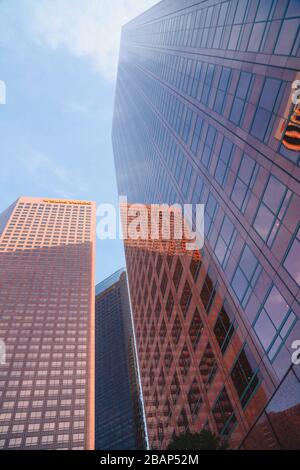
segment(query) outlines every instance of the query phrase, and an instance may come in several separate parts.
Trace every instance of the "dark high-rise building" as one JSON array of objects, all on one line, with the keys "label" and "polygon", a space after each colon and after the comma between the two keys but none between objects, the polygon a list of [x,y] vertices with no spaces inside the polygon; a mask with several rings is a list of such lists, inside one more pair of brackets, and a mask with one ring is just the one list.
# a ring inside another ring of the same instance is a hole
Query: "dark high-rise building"
[{"label": "dark high-rise building", "polygon": [[6,352],[4,363],[0,362],[0,449],[94,449],[94,443],[94,300],[95,216],[95,203],[87,201],[52,200],[40,198],[21,197],[0,216],[0,340],[4,342]]},{"label": "dark high-rise building", "polygon": [[96,378],[95,401],[95,448],[99,450],[131,450],[144,449],[146,445],[143,413],[136,359],[135,347],[126,275],[125,269],[121,269],[96,286]]},{"label": "dark high-rise building", "polygon": [[[205,244],[198,264],[185,255],[177,257],[136,246],[125,248],[150,446],[157,449],[166,447],[172,435],[185,429],[198,430],[206,427],[228,439],[233,447],[300,447],[299,438],[292,433],[299,421],[300,367],[292,364],[293,342],[300,338],[300,265],[298,261],[300,253],[300,157],[297,145],[297,131],[293,127],[299,111],[292,97],[292,83],[299,78],[300,6],[299,0],[228,0],[224,1],[164,0],[124,26],[122,35],[113,129],[113,142],[119,191],[131,203],[201,203],[205,205]],[[277,425],[287,416],[285,432]]]}]

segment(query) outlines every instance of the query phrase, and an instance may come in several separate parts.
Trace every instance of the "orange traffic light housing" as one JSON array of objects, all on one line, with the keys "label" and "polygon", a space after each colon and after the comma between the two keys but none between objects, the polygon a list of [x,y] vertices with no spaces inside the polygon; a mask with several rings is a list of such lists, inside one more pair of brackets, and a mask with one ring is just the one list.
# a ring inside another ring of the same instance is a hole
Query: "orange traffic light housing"
[{"label": "orange traffic light housing", "polygon": [[283,136],[282,143],[288,150],[296,151],[300,151],[300,109],[298,105],[296,105],[292,113],[289,121],[287,125]]}]

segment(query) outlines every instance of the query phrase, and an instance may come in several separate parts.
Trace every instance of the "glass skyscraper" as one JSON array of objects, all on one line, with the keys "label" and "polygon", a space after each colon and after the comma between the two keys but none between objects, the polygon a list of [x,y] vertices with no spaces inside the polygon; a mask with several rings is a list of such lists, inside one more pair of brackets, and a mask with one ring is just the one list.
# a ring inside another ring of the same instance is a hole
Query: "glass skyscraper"
[{"label": "glass skyscraper", "polygon": [[95,449],[100,450],[131,450],[144,449],[146,445],[142,405],[136,360],[136,356],[126,275],[125,269],[121,269],[96,286],[96,374],[95,403]]},{"label": "glass skyscraper", "polygon": [[[205,203],[205,244],[195,278],[193,274],[196,268],[185,255],[179,263],[165,254],[160,258],[137,247],[135,255],[127,254],[127,263],[150,444],[154,448],[165,448],[173,435],[185,429],[198,430],[205,427],[229,439],[232,447],[260,448],[300,448],[299,435],[294,432],[299,422],[300,369],[292,364],[293,342],[300,338],[300,263],[299,151],[285,132],[297,108],[292,99],[292,83],[299,78],[300,6],[299,0],[209,0],[198,2],[191,0],[164,0],[125,26],[122,35],[113,129],[113,141],[119,193],[127,196],[130,203]],[[172,341],[169,335],[180,330],[181,341]],[[188,333],[195,330],[197,338],[196,345]],[[170,295],[174,306],[168,316]]]},{"label": "glass skyscraper", "polygon": [[56,200],[37,198],[21,197],[0,216],[0,338],[5,344],[5,363],[0,363],[0,449],[94,449],[94,299],[95,202]]}]

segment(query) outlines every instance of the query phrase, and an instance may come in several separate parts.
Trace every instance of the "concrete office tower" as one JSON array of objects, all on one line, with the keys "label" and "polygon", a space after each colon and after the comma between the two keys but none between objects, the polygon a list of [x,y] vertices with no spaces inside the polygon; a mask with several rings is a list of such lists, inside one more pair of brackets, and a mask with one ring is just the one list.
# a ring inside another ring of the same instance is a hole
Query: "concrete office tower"
[{"label": "concrete office tower", "polygon": [[[145,364],[143,385],[145,401],[152,401],[153,409],[146,412],[151,447],[165,448],[173,432],[179,433],[184,429],[198,430],[206,426],[230,440],[231,446],[256,448],[300,447],[299,438],[293,430],[299,418],[299,366],[292,365],[293,341],[300,339],[299,283],[300,217],[299,154],[291,122],[297,118],[297,109],[292,98],[292,85],[299,76],[299,28],[300,4],[298,0],[258,0],[222,1],[164,0],[123,27],[116,94],[113,139],[119,194],[127,195],[129,203],[205,203],[205,246],[201,253],[201,265],[195,281],[190,277],[196,268],[184,260],[161,260],[143,252],[127,259],[127,264],[136,330],[140,328],[139,360]],[[188,372],[165,369],[171,360],[179,367],[180,357],[190,365]],[[167,332],[180,330],[182,339],[177,344],[167,339]],[[273,416],[290,416],[286,430]],[[188,332],[196,330],[195,337],[200,335],[203,323],[204,332],[196,345]],[[169,297],[175,306],[169,318],[165,318]],[[189,400],[202,405],[191,408],[185,401]],[[186,311],[186,300],[190,295],[194,299]],[[181,397],[180,402],[172,398],[175,389]],[[220,364],[215,372],[215,358]],[[181,298],[187,284],[186,297]],[[155,311],[159,312],[154,322]]]},{"label": "concrete office tower", "polygon": [[5,449],[92,449],[94,445],[94,315],[95,203],[90,202],[21,197],[0,216],[0,339],[4,341],[6,352],[6,361],[0,367],[0,448]]},{"label": "concrete office tower", "polygon": [[145,431],[136,360],[136,356],[129,299],[126,274],[125,270],[121,269],[100,283],[96,287],[96,377],[95,400],[95,449],[100,450],[137,450],[146,448]]}]

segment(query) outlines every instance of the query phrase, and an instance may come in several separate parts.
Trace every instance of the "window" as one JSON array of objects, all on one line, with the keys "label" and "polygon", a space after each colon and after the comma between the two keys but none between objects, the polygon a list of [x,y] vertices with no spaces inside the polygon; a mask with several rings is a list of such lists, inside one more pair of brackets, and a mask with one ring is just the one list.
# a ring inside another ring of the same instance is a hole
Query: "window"
[{"label": "window", "polygon": [[234,146],[232,142],[226,138],[224,138],[220,152],[214,176],[216,180],[223,189],[226,184],[231,163]]},{"label": "window", "polygon": [[249,41],[247,50],[250,52],[258,52],[260,49],[262,38],[266,28],[266,24],[264,23],[254,23]]},{"label": "window", "polygon": [[173,277],[174,287],[175,285],[176,290],[178,289],[182,274],[183,270],[183,268],[180,259],[178,259],[176,265]]},{"label": "window", "polygon": [[183,315],[184,315],[185,318],[189,307],[192,296],[192,292],[188,281],[186,281],[185,284],[183,292],[181,297],[180,304]]},{"label": "window", "polygon": [[186,110],[186,115],[185,119],[182,133],[182,137],[185,143],[187,143],[190,131],[192,119],[192,115],[193,115],[192,111],[189,109]]},{"label": "window", "polygon": [[212,64],[208,64],[203,88],[202,92],[201,101],[204,105],[207,105],[209,99],[211,87],[214,75],[215,66]]},{"label": "window", "polygon": [[27,437],[25,443],[26,446],[29,446],[33,445],[31,446],[37,445],[38,441],[38,437]]},{"label": "window", "polygon": [[241,403],[244,408],[251,399],[256,391],[260,381],[260,375],[258,367],[254,358],[248,346],[249,345],[245,345],[239,355],[231,372],[231,377],[235,387]]},{"label": "window", "polygon": [[185,162],[185,157],[183,152],[181,151],[180,150],[177,156],[176,163],[174,169],[175,170],[174,175],[177,182],[179,184],[181,176],[181,172],[183,164],[184,160]]},{"label": "window", "polygon": [[[156,265],[156,271],[158,278],[160,275],[160,274],[162,263],[162,257],[159,253],[157,258]],[[144,285],[144,282],[143,283]]]},{"label": "window", "polygon": [[205,206],[205,222],[204,226],[205,236],[208,238],[214,221],[217,213],[218,205],[218,204],[212,193],[210,193],[207,202]]},{"label": "window", "polygon": [[211,346],[209,342],[208,343],[202,357],[201,362],[199,366],[199,370],[206,388],[207,390],[213,381],[217,372],[218,368],[217,362],[215,357]]},{"label": "window", "polygon": [[300,15],[300,7],[299,0],[290,0],[289,6],[287,11],[286,13],[286,17],[299,17]]},{"label": "window", "polygon": [[255,137],[261,141],[264,141],[270,122],[277,98],[282,83],[281,80],[271,78],[266,78],[261,95],[256,112],[251,129],[251,134]]},{"label": "window", "polygon": [[179,341],[181,334],[182,328],[180,320],[178,315],[176,315],[176,316],[171,333],[174,344],[177,345]]},{"label": "window", "polygon": [[188,400],[190,411],[193,421],[196,419],[203,401],[202,399],[201,392],[199,386],[199,385],[196,379],[194,379],[188,394]]},{"label": "window", "polygon": [[155,308],[155,315],[158,320],[160,318],[161,310],[161,303],[159,299],[160,298],[158,298]]},{"label": "window", "polygon": [[[217,27],[215,31],[214,39],[212,47],[214,49],[219,49],[220,47],[220,43],[222,35],[223,29],[222,27]],[[223,5],[224,7],[224,4]]]},{"label": "window", "polygon": [[261,266],[253,253],[247,245],[245,245],[239,261],[238,265],[231,282],[231,285],[234,291],[242,306],[245,308],[247,304],[252,291],[256,284],[258,278],[262,270]]},{"label": "window", "polygon": [[216,130],[213,126],[209,125],[206,136],[205,144],[203,150],[201,157],[202,164],[207,168],[209,167],[213,150],[215,142],[216,136]]},{"label": "window", "polygon": [[239,25],[233,25],[231,31],[229,39],[228,48],[230,50],[236,50],[236,49],[238,42],[241,29],[241,26]]},{"label": "window", "polygon": [[182,87],[183,92],[187,94],[190,94],[190,91],[192,83],[192,79],[191,72],[193,62],[190,58],[188,61],[187,59],[186,71],[185,69],[184,79]]},{"label": "window", "polygon": [[182,409],[178,419],[177,424],[181,431],[186,431],[188,428],[188,420],[187,416],[186,411],[183,407]]},{"label": "window", "polygon": [[239,0],[238,5],[237,3],[237,8],[235,13],[234,24],[239,24],[243,23],[245,14],[248,4],[248,0]]},{"label": "window", "polygon": [[28,427],[28,432],[35,432],[39,431],[41,424],[39,423],[37,424],[29,424]]},{"label": "window", "polygon": [[0,434],[7,434],[9,429],[9,426],[7,425],[5,426],[0,426]]},{"label": "window", "polygon": [[212,278],[212,273],[210,269],[204,281],[204,282],[200,295],[202,302],[207,314],[208,314],[213,303],[214,298],[216,293],[215,284]]},{"label": "window", "polygon": [[190,163],[188,162],[187,161],[185,173],[182,186],[182,191],[185,197],[185,200],[187,200],[190,189],[190,185],[193,171],[193,169]]},{"label": "window", "polygon": [[199,343],[203,330],[204,327],[198,310],[196,307],[193,318],[190,325],[189,331],[189,335],[192,346],[195,351]]},{"label": "window", "polygon": [[168,281],[168,279],[166,271],[164,271],[161,283],[161,288],[162,296],[164,297],[165,294]]},{"label": "window", "polygon": [[226,214],[223,219],[220,232],[215,245],[214,251],[217,258],[224,271],[225,270],[229,257],[235,241],[237,232],[233,224]]},{"label": "window", "polygon": [[268,356],[269,360],[273,361],[281,348],[286,338],[297,321],[296,316],[278,290],[274,285],[266,298],[266,299],[253,324],[255,332]]},{"label": "window", "polygon": [[236,421],[236,417],[234,413],[233,408],[225,387],[224,386],[212,410],[212,413],[217,427],[218,433],[222,436],[228,437],[231,433],[235,425]]},{"label": "window", "polygon": [[188,348],[186,344],[185,343],[179,358],[179,366],[182,377],[185,377],[188,373],[191,363],[191,358],[189,353]]},{"label": "window", "polygon": [[273,2],[274,4],[273,0],[261,0],[256,14],[256,18],[255,20],[256,22],[268,20],[270,12]]},{"label": "window", "polygon": [[[153,301],[154,301],[156,294],[157,290],[157,286],[155,280],[153,280],[153,282],[151,292],[151,296]],[[139,304],[140,306],[140,301]]]},{"label": "window", "polygon": [[196,99],[201,76],[201,73],[202,63],[198,61],[196,65],[194,74],[192,87],[191,92],[191,96]]},{"label": "window", "polygon": [[193,257],[191,261],[190,267],[190,271],[193,277],[194,281],[196,281],[198,277],[202,263],[201,261]]},{"label": "window", "polygon": [[165,355],[164,359],[164,363],[167,371],[169,372],[171,366],[173,361],[173,355],[171,347],[169,343],[168,344]]},{"label": "window", "polygon": [[227,13],[229,4],[229,2],[226,2],[221,4],[220,12],[218,20],[218,24],[220,25],[224,25],[226,20]]},{"label": "window", "polygon": [[157,427],[157,432],[158,438],[161,444],[163,442],[164,438],[164,428],[162,423],[159,423]]},{"label": "window", "polygon": [[177,400],[181,390],[178,378],[177,373],[175,372],[170,388],[172,400],[174,405],[176,404]]},{"label": "window", "polygon": [[167,330],[166,325],[164,320],[163,318],[161,325],[159,334],[161,343],[163,344],[164,340],[165,339]]},{"label": "window", "polygon": [[150,284],[152,277],[153,270],[152,265],[153,264],[150,264],[148,270],[148,280]]},{"label": "window", "polygon": [[299,27],[299,19],[291,19],[289,20],[285,20],[282,25],[275,49],[275,54],[284,55],[296,55],[296,51],[293,51],[293,47],[295,43]]},{"label": "window", "polygon": [[47,436],[43,436],[41,442],[43,444],[52,444],[54,440],[54,436],[49,435]]},{"label": "window", "polygon": [[[176,133],[181,135],[181,138],[183,135],[183,131],[185,123],[185,119],[183,117],[185,108],[183,103],[179,101],[174,97],[173,99],[175,100],[174,113],[174,118],[176,119],[175,126]],[[180,131],[181,128],[181,133]]]},{"label": "window", "polygon": [[166,306],[166,311],[168,319],[169,321],[172,315],[174,303],[173,294],[172,296],[172,291],[170,290],[167,301]]},{"label": "window", "polygon": [[12,414],[10,413],[1,413],[0,416],[0,421],[10,421],[11,419]]},{"label": "window", "polygon": [[231,69],[223,66],[219,82],[214,105],[214,109],[218,114],[222,114],[224,110],[226,103],[226,94],[229,87],[231,75]]},{"label": "window", "polygon": [[203,119],[198,116],[197,117],[194,132],[191,145],[191,149],[194,154],[197,155],[197,153],[199,145],[201,132],[203,123]]},{"label": "window", "polygon": [[[19,447],[21,446],[22,438],[13,438],[9,440],[9,445],[7,446],[12,447]],[[30,441],[32,441],[30,440],[34,438],[27,438],[26,443],[27,445],[27,440]]]},{"label": "window", "polygon": [[239,126],[243,116],[246,101],[248,101],[252,89],[252,85],[253,79],[252,81],[253,74],[246,72],[241,72],[237,88],[230,115],[230,121]]},{"label": "window", "polygon": [[238,209],[243,213],[245,212],[250,197],[251,191],[255,183],[259,167],[253,159],[246,154],[244,154],[241,161],[231,195],[231,199]]},{"label": "window", "polygon": [[300,257],[300,227],[296,230],[296,235],[287,251],[283,265],[288,272],[293,278],[298,285],[300,285],[300,265],[299,261]]},{"label": "window", "polygon": [[166,383],[165,380],[164,371],[163,373],[163,369],[162,367],[158,378],[158,384],[159,388],[158,388],[160,396],[161,395],[163,394],[163,389]]},{"label": "window", "polygon": [[263,196],[256,215],[253,225],[254,228],[267,245],[271,248],[289,203],[291,195],[291,191],[288,191],[284,184],[283,184],[273,176],[270,176]]},{"label": "window", "polygon": [[224,355],[237,327],[237,323],[234,314],[231,309],[227,301],[225,300],[218,317],[214,329],[214,333],[222,353]]}]

